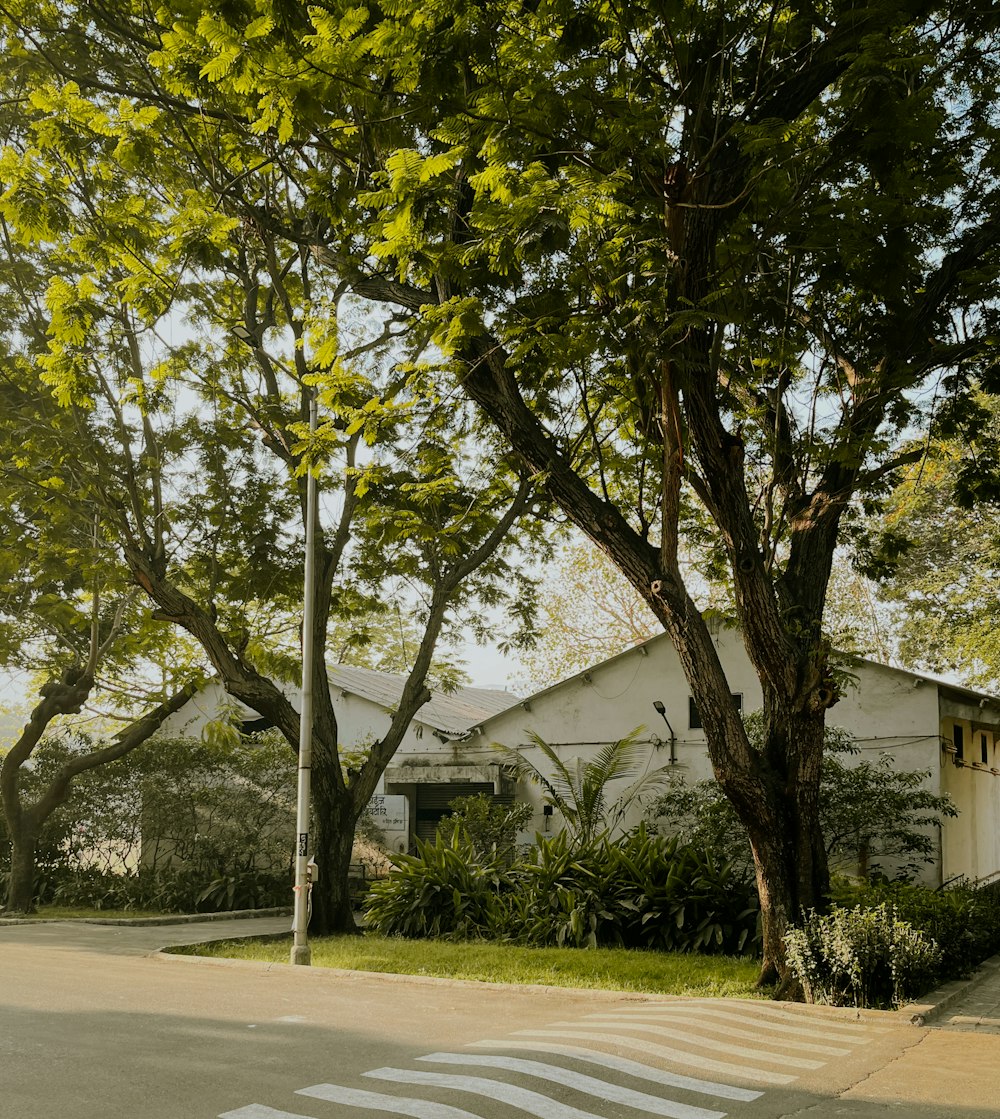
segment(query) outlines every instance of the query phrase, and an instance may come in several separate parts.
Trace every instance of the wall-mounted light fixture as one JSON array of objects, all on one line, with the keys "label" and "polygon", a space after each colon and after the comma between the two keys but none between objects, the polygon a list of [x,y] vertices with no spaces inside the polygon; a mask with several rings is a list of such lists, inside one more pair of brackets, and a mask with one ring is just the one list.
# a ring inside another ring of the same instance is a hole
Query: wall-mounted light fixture
[{"label": "wall-mounted light fixture", "polygon": [[666,714],[666,709],[664,703],[659,700],[654,700],[653,703],[654,708],[664,721],[667,727],[669,733],[670,753],[670,765],[676,764],[676,736]]}]

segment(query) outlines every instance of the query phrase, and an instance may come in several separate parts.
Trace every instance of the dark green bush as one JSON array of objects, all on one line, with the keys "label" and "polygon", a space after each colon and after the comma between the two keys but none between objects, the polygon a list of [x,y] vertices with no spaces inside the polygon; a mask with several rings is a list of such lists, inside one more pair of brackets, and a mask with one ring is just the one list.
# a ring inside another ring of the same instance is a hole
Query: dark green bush
[{"label": "dark green bush", "polygon": [[969,883],[960,883],[944,890],[933,890],[920,886],[897,882],[873,884],[857,892],[848,904],[865,909],[890,904],[898,916],[936,942],[943,949],[939,978],[943,981],[968,976],[982,961],[1000,950],[1000,889],[995,885],[978,888]]},{"label": "dark green bush", "polygon": [[[820,793],[820,819],[830,865],[864,879],[877,878],[889,868],[895,876],[913,877],[936,857],[932,828],[946,816],[957,815],[949,796],[936,794],[925,786],[929,771],[898,770],[889,751],[861,761],[846,762],[841,759],[860,753],[850,734],[841,728],[827,727]],[[666,792],[651,802],[646,816],[671,834],[679,834],[685,842],[705,847],[750,874],[753,867],[748,835],[734,808],[713,779],[688,785],[682,777],[673,777]],[[758,748],[763,748],[763,723],[760,711],[745,716],[748,738]]]},{"label": "dark green bush", "polygon": [[449,839],[439,835],[433,843],[417,841],[417,855],[394,855],[395,866],[387,878],[373,883],[368,893],[365,908],[368,927],[385,936],[473,938],[484,934],[494,926],[497,895],[505,884],[506,868],[498,855],[481,861],[465,833],[458,828]]},{"label": "dark green bush", "polygon": [[287,875],[252,871],[224,874],[206,883],[203,868],[166,867],[155,870],[142,870],[129,874],[109,872],[94,867],[62,872],[46,889],[43,901],[65,906],[77,906],[102,910],[154,910],[189,913],[288,906],[291,892]]},{"label": "dark green bush", "polygon": [[617,841],[604,836],[580,848],[565,832],[541,838],[525,859],[508,868],[496,853],[484,860],[459,827],[449,839],[421,845],[417,856],[396,858],[397,866],[387,880],[372,887],[366,912],[370,926],[387,935],[471,937],[488,936],[526,944],[588,947],[608,945],[736,954],[758,949],[758,906],[752,883],[696,848],[648,832],[642,827]]},{"label": "dark green bush", "polygon": [[495,851],[509,864],[516,858],[516,839],[519,832],[526,826],[532,815],[532,807],[526,803],[500,804],[490,795],[481,793],[474,796],[457,797],[449,803],[451,815],[444,817],[438,824],[438,833],[448,841],[456,829],[462,829],[480,858],[490,858]]},{"label": "dark green bush", "polygon": [[[184,913],[291,904],[291,844],[294,831],[295,757],[279,737],[270,735],[250,740],[243,738],[207,742],[193,739],[153,740],[114,763],[83,773],[73,783],[70,799],[50,816],[43,829],[36,862],[35,902],[109,909],[159,909]],[[41,743],[22,781],[29,801],[73,752],[91,746],[82,736],[55,735]],[[0,883],[5,895],[10,849],[0,819]]]},{"label": "dark green bush", "polygon": [[730,864],[700,846],[682,843],[678,838],[649,834],[642,825],[619,842],[607,845],[608,871],[622,893],[619,901],[622,942],[626,945],[676,951],[734,954],[759,950],[760,936],[759,901],[753,880]]},{"label": "dark green bush", "polygon": [[575,845],[569,833],[564,831],[552,836],[538,837],[537,846],[509,872],[504,906],[497,911],[494,929],[496,935],[516,942],[539,946],[549,945],[583,947],[622,943],[618,932],[619,888],[609,874],[605,840],[597,840],[582,848]]}]

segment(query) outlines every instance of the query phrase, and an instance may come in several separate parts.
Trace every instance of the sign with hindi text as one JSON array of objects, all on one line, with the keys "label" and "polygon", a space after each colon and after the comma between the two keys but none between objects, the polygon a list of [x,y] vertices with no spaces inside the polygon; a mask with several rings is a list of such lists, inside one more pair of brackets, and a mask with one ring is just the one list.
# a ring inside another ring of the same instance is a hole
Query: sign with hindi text
[{"label": "sign with hindi text", "polygon": [[376,795],[371,798],[369,805],[369,811],[375,825],[387,834],[394,833],[406,833],[408,829],[407,822],[407,813],[408,803],[405,795]]}]

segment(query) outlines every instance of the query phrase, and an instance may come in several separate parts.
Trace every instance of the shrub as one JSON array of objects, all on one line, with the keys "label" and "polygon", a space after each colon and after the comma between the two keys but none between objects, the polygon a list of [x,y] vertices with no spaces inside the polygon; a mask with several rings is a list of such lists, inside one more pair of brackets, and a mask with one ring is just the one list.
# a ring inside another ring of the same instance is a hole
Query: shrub
[{"label": "shrub", "polygon": [[396,858],[397,868],[386,881],[372,886],[367,909],[368,923],[382,933],[410,936],[490,936],[523,944],[587,947],[615,945],[685,951],[738,953],[753,951],[759,944],[757,898],[751,882],[700,850],[640,829],[615,842],[605,835],[583,846],[565,832],[541,838],[525,859],[508,868],[499,854],[478,852],[461,827],[455,827],[448,840],[440,833],[435,844],[420,844],[418,856]]},{"label": "shrub", "polygon": [[459,829],[448,839],[438,835],[433,843],[417,841],[417,855],[394,855],[395,867],[384,880],[373,883],[367,895],[365,910],[368,926],[384,936],[471,938],[483,935],[493,928],[497,895],[504,884],[505,867],[498,855],[480,862],[468,837]]},{"label": "shrub", "polygon": [[201,870],[187,867],[168,867],[125,874],[105,871],[95,867],[84,867],[62,873],[52,888],[47,890],[44,899],[61,905],[101,909],[131,910],[154,909],[166,912],[215,912],[236,909],[266,908],[287,905],[290,891],[287,877],[284,873],[270,874],[256,870],[223,874],[207,882]]},{"label": "shrub", "polygon": [[884,904],[890,904],[898,916],[936,942],[942,949],[940,979],[947,980],[968,976],[977,965],[1000,949],[1000,890],[994,885],[979,888],[967,883],[961,883],[944,890],[932,890],[921,886],[894,882],[874,884],[858,892],[852,902],[855,907],[867,909]]},{"label": "shrub", "polygon": [[[295,781],[294,758],[277,735],[250,740],[238,738],[207,742],[191,739],[153,740],[124,758],[79,776],[73,783],[70,799],[50,816],[43,829],[36,866],[35,903],[54,902],[98,908],[152,908],[190,912],[290,904],[290,871]],[[44,739],[23,779],[30,796],[76,750],[88,747],[89,741],[73,734]],[[9,848],[0,817],[0,885],[9,870]]]},{"label": "shrub", "polygon": [[931,938],[899,918],[891,905],[883,903],[875,907],[847,909],[835,906],[829,914],[821,915],[809,910],[801,927],[790,929],[785,938],[789,964],[802,985],[809,1001],[866,1008],[887,1008],[899,1006],[934,986],[940,974],[941,950]]},{"label": "shrub", "polygon": [[506,805],[498,803],[492,796],[480,793],[474,796],[459,797],[450,802],[451,815],[443,818],[438,825],[438,833],[448,840],[456,829],[463,830],[477,854],[477,858],[490,858],[495,852],[508,864],[513,863],[516,853],[516,841],[518,833],[527,825],[532,815],[532,809],[529,804],[521,802]]},{"label": "shrub", "polygon": [[642,825],[617,844],[608,844],[609,871],[622,893],[619,903],[622,940],[626,945],[676,951],[735,954],[758,950],[760,942],[759,898],[752,880],[733,863],[716,858],[710,850],[680,840],[649,834]]},{"label": "shrub", "polygon": [[512,888],[508,893],[504,907],[497,912],[494,931],[506,939],[531,945],[588,947],[622,943],[618,932],[616,896],[620,888],[609,875],[604,841],[596,840],[582,847],[566,830],[553,836],[538,837],[538,843],[512,871],[510,877]]},{"label": "shrub", "polygon": [[[825,734],[825,751],[820,792],[820,818],[830,864],[863,879],[879,877],[889,865],[897,875],[915,876],[923,865],[933,862],[935,847],[931,829],[944,816],[956,816],[956,810],[947,795],[938,795],[923,786],[929,771],[896,770],[891,754],[883,751],[874,759],[846,765],[842,757],[860,753],[851,736],[841,728],[827,727]],[[684,841],[708,847],[719,857],[749,872],[752,866],[748,835],[735,810],[713,779],[688,786],[682,777],[673,777],[668,790],[653,801],[647,814],[651,820],[663,819],[665,829],[682,836]],[[745,719],[749,740],[761,749],[763,745],[763,725],[761,712],[750,713]]]}]

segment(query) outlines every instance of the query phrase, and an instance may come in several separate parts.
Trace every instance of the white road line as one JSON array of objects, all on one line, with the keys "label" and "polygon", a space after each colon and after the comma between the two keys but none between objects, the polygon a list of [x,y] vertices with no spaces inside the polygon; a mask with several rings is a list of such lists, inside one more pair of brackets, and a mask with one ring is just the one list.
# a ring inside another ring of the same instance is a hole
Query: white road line
[{"label": "white road line", "polygon": [[[411,1098],[400,1097],[325,1083],[299,1090],[295,1093],[331,1102],[362,1108],[409,1116],[413,1119],[483,1119],[476,1114],[444,1104]],[[256,1115],[244,1116],[233,1113],[234,1119],[258,1119]],[[275,1113],[275,1119],[283,1119],[284,1113]],[[270,1119],[267,1115],[262,1114],[259,1119]],[[305,1119],[295,1115],[289,1119]]]},{"label": "white road line", "polygon": [[842,1036],[827,1030],[799,1024],[793,1025],[767,1021],[749,1014],[703,1007],[673,1006],[661,1005],[636,1007],[629,1011],[637,1017],[654,1017],[662,1015],[677,1016],[694,1014],[699,1016],[734,1022],[760,1030],[792,1034],[797,1036],[839,1041],[843,1043],[860,1043],[864,1037]]},{"label": "white road line", "polygon": [[550,1029],[513,1031],[517,1036],[561,1037],[577,1040],[590,1040],[618,1046],[627,1045],[630,1049],[691,1066],[726,1075],[734,1075],[771,1084],[787,1084],[797,1079],[795,1075],[785,1074],[717,1060],[687,1051],[681,1050],[618,1034],[554,1028]]},{"label": "white road line", "polygon": [[558,1066],[536,1061],[501,1056],[438,1052],[419,1057],[420,1061],[500,1069],[535,1077],[568,1087],[603,1100],[620,1103],[635,1109],[670,1119],[725,1119],[725,1113],[673,1101],[609,1083],[603,1080]]},{"label": "white road line", "polygon": [[260,1104],[251,1104],[233,1111],[229,1111],[218,1116],[218,1119],[313,1119],[311,1117],[276,1109]]},{"label": "white road line", "polygon": [[[650,1019],[659,1017],[667,1021],[702,1029],[723,1033],[728,1037],[740,1038],[758,1042],[762,1041],[760,1034],[748,1029],[740,1029],[728,1024],[720,1024],[712,1020],[702,1022],[697,1016],[697,1010],[687,1015],[670,1014],[665,1012],[659,1015],[646,1013],[640,1017],[627,1012],[610,1012],[583,1016],[587,1020],[605,1022],[610,1020],[647,1023]],[[849,1049],[790,1039],[782,1037],[773,1040],[775,1045],[787,1049],[829,1056],[844,1056],[850,1053]]]},{"label": "white road line", "polygon": [[656,1083],[726,1099],[750,1102],[760,1097],[762,1092],[676,1074],[600,1050],[538,1041],[515,1041],[509,1040],[485,1040],[469,1043],[469,1047],[486,1048],[503,1048],[524,1051],[549,1053],[566,1056],[601,1066]]},{"label": "white road line", "polygon": [[[796,1068],[812,1070],[823,1067],[824,1062],[794,1057],[788,1057],[771,1052],[734,1045],[668,1027],[638,1023],[620,1023],[614,1020],[598,1020],[596,1017],[584,1024],[609,1025],[617,1029],[648,1033],[729,1055],[744,1057],[753,1060]],[[575,1022],[556,1022],[551,1024],[556,1027],[570,1027],[585,1023]]]},{"label": "white road line", "polygon": [[383,1068],[364,1073],[364,1076],[406,1084],[417,1084],[431,1087],[446,1088],[482,1095],[494,1100],[509,1104],[541,1119],[603,1119],[595,1114],[562,1103],[550,1097],[494,1079],[437,1073],[426,1073],[393,1068]]},{"label": "white road line", "polygon": [[[884,1027],[869,1023],[861,1024],[847,1023],[816,1017],[811,1017],[807,1013],[799,1013],[785,1010],[763,1002],[741,1003],[741,1008],[752,1014],[759,1014],[766,1018],[794,1023],[821,1024],[823,1029],[845,1034],[851,1034],[860,1039],[870,1036],[873,1029],[880,1033]],[[718,1006],[718,1000],[690,999],[691,1004],[713,1006]]]}]

